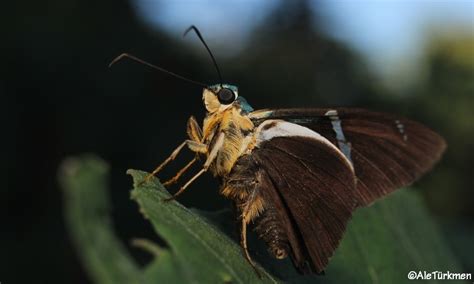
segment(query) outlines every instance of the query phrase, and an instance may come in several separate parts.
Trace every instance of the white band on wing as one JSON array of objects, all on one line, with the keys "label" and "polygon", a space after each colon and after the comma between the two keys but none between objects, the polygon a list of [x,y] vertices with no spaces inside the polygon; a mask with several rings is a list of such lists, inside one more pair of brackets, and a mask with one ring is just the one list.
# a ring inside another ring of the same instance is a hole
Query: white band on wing
[{"label": "white band on wing", "polygon": [[311,138],[317,140],[322,143],[335,150],[340,156],[344,158],[348,165],[353,169],[352,162],[337,147],[326,138],[318,133],[306,127],[296,124],[281,120],[267,120],[260,124],[255,132],[256,138],[256,146],[258,147],[262,142],[267,141],[273,138],[278,137],[288,137],[295,136]]}]

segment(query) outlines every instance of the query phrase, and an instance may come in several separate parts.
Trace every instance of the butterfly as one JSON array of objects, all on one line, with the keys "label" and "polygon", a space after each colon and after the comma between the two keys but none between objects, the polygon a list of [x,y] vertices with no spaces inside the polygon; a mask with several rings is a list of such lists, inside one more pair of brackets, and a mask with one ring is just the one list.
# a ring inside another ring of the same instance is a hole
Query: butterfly
[{"label": "butterfly", "polygon": [[[123,54],[114,60],[112,64],[122,58],[127,57],[185,80],[200,84],[203,88],[202,98],[207,114],[201,127],[192,115],[187,122],[188,139],[179,145],[166,160],[155,169],[143,182],[157,174],[186,147],[197,155],[164,185],[168,186],[176,182],[196,161],[203,160],[202,168],[173,195],[172,200],[182,193],[202,174],[209,172],[221,180],[220,194],[234,201],[240,226],[240,243],[245,258],[255,268],[247,247],[247,227],[252,224],[257,234],[267,245],[270,254],[279,259],[290,257],[296,269],[302,273],[322,273],[340,243],[353,212],[358,208],[367,206],[397,189],[409,185],[431,169],[440,158],[446,147],[446,143],[442,137],[422,124],[399,116],[356,108],[330,108],[272,109],[254,110],[233,85],[221,83],[209,86],[183,77],[143,61],[129,54]],[[220,72],[213,56],[198,29],[192,26],[187,31],[194,30],[210,54],[220,78]]]}]

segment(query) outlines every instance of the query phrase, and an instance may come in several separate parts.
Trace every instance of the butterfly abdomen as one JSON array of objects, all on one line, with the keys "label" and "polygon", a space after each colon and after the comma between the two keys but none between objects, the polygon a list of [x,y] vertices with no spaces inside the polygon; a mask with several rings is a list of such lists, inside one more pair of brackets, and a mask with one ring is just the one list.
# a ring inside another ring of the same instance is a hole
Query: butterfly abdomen
[{"label": "butterfly abdomen", "polygon": [[241,217],[244,218],[246,223],[254,223],[254,228],[260,238],[267,244],[269,252],[278,259],[282,259],[288,256],[290,249],[288,238],[285,227],[277,210],[268,199],[268,193],[262,192],[269,189],[265,185],[268,180],[265,180],[261,169],[255,162],[251,155],[243,155],[238,160],[229,175],[225,177],[221,194],[234,201]]},{"label": "butterfly abdomen", "polygon": [[255,220],[255,230],[257,233],[259,238],[263,240],[267,245],[269,253],[273,255],[278,259],[283,259],[287,257],[290,249],[289,244],[288,238],[283,225],[280,220],[278,213],[274,207],[267,205],[264,212]]}]

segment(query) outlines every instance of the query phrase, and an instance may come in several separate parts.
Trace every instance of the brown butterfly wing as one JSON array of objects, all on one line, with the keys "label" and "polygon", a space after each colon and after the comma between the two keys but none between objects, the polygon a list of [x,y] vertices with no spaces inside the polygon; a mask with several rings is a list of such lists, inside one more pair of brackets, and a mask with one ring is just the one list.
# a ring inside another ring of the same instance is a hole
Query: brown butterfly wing
[{"label": "brown butterfly wing", "polygon": [[[286,226],[292,251],[291,255],[296,267],[302,272],[306,273],[312,271],[320,272],[324,270],[331,256],[341,240],[347,224],[357,203],[354,173],[341,152],[316,139],[294,136],[296,137],[276,137],[263,143],[252,152],[252,157],[258,166],[259,170],[264,171],[264,181],[260,188],[266,202],[271,202],[279,207],[278,213]],[[311,270],[307,268],[308,263]]]},{"label": "brown butterfly wing", "polygon": [[[408,119],[388,114],[353,108],[338,108],[336,109],[287,109],[269,110],[265,118],[253,119],[257,125],[267,119],[280,119],[301,125],[313,130],[324,136],[335,145],[339,147],[344,154],[352,160],[358,181],[357,186],[359,205],[367,205],[378,199],[399,188],[410,184],[433,167],[440,158],[446,147],[444,139],[436,133],[421,124]],[[340,141],[342,132],[345,141]]]}]

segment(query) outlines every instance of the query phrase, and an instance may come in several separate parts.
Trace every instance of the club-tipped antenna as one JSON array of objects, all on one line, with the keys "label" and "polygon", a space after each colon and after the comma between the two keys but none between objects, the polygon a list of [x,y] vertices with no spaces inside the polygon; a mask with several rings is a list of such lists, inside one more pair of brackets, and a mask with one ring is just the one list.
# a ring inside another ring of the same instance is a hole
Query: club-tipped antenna
[{"label": "club-tipped antenna", "polygon": [[216,70],[218,74],[220,82],[221,88],[223,84],[223,81],[221,73],[215,58],[212,53],[210,49],[206,43],[197,27],[196,27],[193,25],[192,25],[184,32],[183,37],[186,36],[189,31],[193,30],[196,34],[202,43],[205,47],[213,62]]},{"label": "club-tipped antenna", "polygon": [[127,53],[123,53],[114,59],[113,59],[109,65],[109,68],[116,63],[124,58],[128,58],[133,60],[150,67],[159,71],[163,72],[180,79],[200,86],[207,88],[208,85],[194,80],[192,80],[165,69],[152,64],[132,55]]}]

